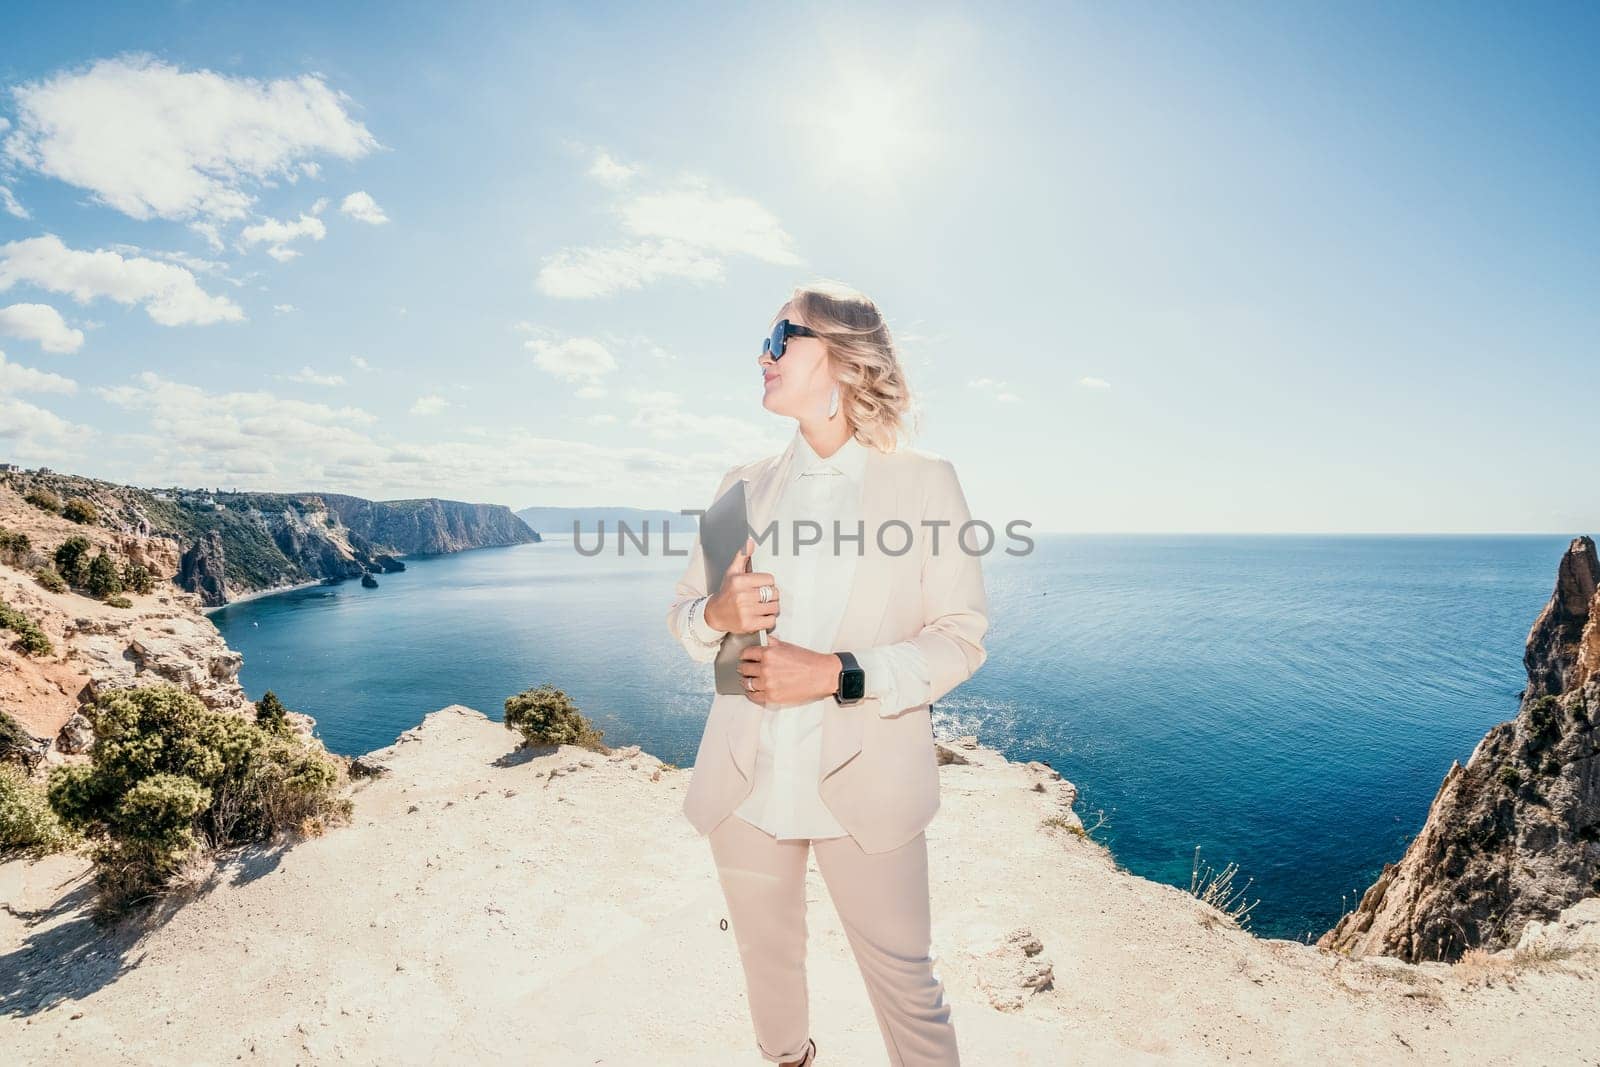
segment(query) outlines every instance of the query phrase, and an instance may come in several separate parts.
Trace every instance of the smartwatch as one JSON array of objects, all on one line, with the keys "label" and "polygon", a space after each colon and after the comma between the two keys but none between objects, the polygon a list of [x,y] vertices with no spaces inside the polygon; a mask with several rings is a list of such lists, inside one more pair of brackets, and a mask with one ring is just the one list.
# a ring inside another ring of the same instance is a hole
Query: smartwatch
[{"label": "smartwatch", "polygon": [[855,656],[849,652],[838,652],[834,654],[841,660],[843,667],[840,672],[838,686],[833,695],[836,702],[841,705],[852,705],[858,703],[864,697],[866,689],[865,671],[859,665]]}]

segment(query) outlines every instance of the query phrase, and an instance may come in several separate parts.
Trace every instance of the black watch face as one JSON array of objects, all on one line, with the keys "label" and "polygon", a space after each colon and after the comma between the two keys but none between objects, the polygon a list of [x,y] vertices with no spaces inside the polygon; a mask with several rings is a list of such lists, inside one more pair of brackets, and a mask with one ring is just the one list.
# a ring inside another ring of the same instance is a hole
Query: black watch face
[{"label": "black watch face", "polygon": [[858,669],[842,671],[840,700],[851,701],[863,699],[865,692],[865,675],[864,670]]}]

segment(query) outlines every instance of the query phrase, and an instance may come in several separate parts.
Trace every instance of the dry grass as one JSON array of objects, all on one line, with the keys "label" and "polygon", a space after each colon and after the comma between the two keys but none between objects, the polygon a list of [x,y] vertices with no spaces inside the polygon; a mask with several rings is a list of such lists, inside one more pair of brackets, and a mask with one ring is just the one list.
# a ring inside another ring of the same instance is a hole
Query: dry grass
[{"label": "dry grass", "polygon": [[1229,918],[1242,929],[1248,929],[1248,913],[1259,903],[1259,899],[1245,903],[1244,893],[1254,879],[1247,880],[1243,887],[1234,888],[1233,879],[1237,871],[1237,864],[1230,862],[1220,871],[1215,871],[1200,862],[1200,847],[1196,846],[1189,890],[1191,894]]},{"label": "dry grass", "polygon": [[1452,973],[1465,984],[1491,986],[1499,982],[1511,983],[1522,974],[1547,972],[1578,973],[1563,963],[1576,957],[1596,955],[1597,950],[1588,946],[1557,945],[1541,938],[1528,947],[1515,949],[1508,953],[1504,951],[1494,952],[1481,948],[1468,949],[1453,967]]}]

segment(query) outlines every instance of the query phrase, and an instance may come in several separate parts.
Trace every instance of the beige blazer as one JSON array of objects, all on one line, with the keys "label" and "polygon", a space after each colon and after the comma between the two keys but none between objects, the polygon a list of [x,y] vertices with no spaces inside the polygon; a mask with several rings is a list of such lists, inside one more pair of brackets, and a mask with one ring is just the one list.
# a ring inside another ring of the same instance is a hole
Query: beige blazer
[{"label": "beige blazer", "polygon": [[[915,639],[932,672],[930,702],[882,716],[876,696],[847,707],[826,703],[821,736],[820,799],[866,852],[888,851],[906,842],[929,824],[939,805],[939,779],[930,721],[930,705],[971,676],[986,659],[987,602],[978,553],[963,550],[956,535],[971,515],[952,464],[938,455],[904,447],[887,454],[869,446],[863,477],[864,544],[840,627],[827,652],[850,651]],[[700,742],[682,809],[700,834],[707,834],[742,802],[752,788],[763,706],[741,694],[715,694]],[[740,479],[745,481],[750,524],[757,536],[766,528],[794,454],[793,441],[782,453],[732,468],[721,480],[713,501]],[[685,602],[707,594],[707,581],[697,537],[668,615],[669,628],[678,640]],[[965,540],[974,550],[992,550],[994,537],[975,525]],[[787,552],[791,530],[779,530],[779,549]],[[831,544],[832,530],[825,530],[823,545]]]}]

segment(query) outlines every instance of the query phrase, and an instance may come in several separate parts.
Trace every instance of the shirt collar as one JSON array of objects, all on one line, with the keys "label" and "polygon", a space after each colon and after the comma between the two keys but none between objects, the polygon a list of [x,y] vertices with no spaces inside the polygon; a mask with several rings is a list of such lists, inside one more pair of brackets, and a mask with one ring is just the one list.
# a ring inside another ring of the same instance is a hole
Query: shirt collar
[{"label": "shirt collar", "polygon": [[835,471],[857,483],[861,482],[866,461],[866,448],[852,434],[830,457],[821,458],[806,439],[802,431],[797,427],[794,436],[794,455],[788,480],[793,481],[809,472]]}]

